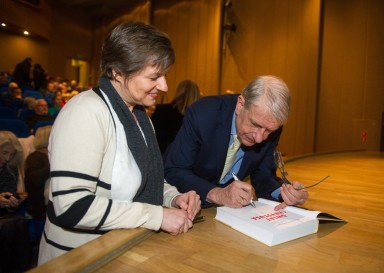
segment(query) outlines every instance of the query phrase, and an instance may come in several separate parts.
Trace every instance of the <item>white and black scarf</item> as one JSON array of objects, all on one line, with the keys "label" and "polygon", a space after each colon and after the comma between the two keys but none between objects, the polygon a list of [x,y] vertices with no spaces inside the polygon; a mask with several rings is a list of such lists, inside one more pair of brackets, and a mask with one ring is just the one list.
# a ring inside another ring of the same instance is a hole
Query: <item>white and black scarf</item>
[{"label": "white and black scarf", "polygon": [[[124,128],[128,146],[141,172],[142,178],[141,184],[132,202],[141,202],[156,205],[163,205],[164,176],[163,165],[160,151],[152,125],[143,107],[138,105],[135,106],[132,113],[112,85],[109,79],[102,76],[99,80],[99,88],[92,89],[106,102],[99,89],[100,88],[106,95],[115,112]],[[144,139],[139,127],[140,126],[145,138]],[[136,115],[137,123],[133,115]]]}]

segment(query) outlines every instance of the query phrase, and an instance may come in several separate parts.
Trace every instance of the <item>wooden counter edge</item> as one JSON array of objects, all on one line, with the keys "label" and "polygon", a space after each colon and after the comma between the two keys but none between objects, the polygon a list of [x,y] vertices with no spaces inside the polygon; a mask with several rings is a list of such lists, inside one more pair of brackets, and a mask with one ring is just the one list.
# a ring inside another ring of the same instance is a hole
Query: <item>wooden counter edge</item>
[{"label": "wooden counter edge", "polygon": [[91,272],[112,260],[149,237],[156,232],[141,228],[137,228],[135,229],[123,229],[113,230],[77,248],[72,250],[67,253],[29,271],[29,273],[48,272]]}]

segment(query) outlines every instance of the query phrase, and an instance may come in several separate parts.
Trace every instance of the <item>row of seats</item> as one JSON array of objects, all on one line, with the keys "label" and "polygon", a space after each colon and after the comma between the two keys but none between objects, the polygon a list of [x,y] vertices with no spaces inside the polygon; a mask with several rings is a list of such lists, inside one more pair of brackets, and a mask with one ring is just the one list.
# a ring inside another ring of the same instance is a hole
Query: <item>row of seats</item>
[{"label": "row of seats", "polygon": [[19,119],[25,121],[27,120],[27,118],[29,115],[34,113],[34,110],[32,109],[20,109],[19,111],[15,109],[8,107],[4,106],[0,106],[0,118],[7,119]]},{"label": "row of seats", "polygon": [[[49,107],[53,106],[52,101],[53,93],[47,93],[44,97],[43,95],[40,91],[32,90],[26,90],[22,92],[22,98],[31,97],[38,99],[45,99],[47,102]],[[5,89],[0,91],[1,96],[0,97],[0,106],[5,106],[7,96],[10,96],[7,89]],[[20,105],[16,107],[14,108],[23,108],[26,106],[24,105]]]},{"label": "row of seats", "polygon": [[[8,119],[0,118],[0,130],[5,130],[13,132],[18,138],[25,138],[31,135],[31,133],[27,124],[25,121],[17,119]],[[53,125],[53,121],[37,121],[35,125],[33,131],[34,132],[36,132],[38,128],[49,125]]]}]

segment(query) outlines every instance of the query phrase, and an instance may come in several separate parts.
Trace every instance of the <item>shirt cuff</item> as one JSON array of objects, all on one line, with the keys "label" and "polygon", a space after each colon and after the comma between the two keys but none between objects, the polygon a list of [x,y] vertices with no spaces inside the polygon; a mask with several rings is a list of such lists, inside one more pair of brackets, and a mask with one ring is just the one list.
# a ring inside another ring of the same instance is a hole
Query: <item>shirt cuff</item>
[{"label": "shirt cuff", "polygon": [[276,200],[280,200],[281,198],[280,192],[280,188],[278,188],[271,193],[271,197],[275,199]]}]

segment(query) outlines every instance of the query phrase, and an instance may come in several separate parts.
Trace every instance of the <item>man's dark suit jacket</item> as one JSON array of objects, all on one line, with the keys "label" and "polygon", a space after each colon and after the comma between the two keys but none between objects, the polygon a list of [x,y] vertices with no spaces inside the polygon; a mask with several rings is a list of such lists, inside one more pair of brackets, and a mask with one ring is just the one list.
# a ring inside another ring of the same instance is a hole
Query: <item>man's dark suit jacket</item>
[{"label": "man's dark suit jacket", "polygon": [[[202,201],[202,206],[205,207],[212,205],[205,201],[209,191],[215,187],[227,186],[218,184],[224,167],[230,136],[232,119],[236,106],[238,95],[221,95],[219,96],[210,96],[202,98],[193,104],[187,109],[182,126],[174,141],[164,156],[165,172],[165,178],[168,183],[177,187],[180,192],[186,192],[194,189],[199,195]],[[276,175],[276,170],[273,157],[273,153],[278,144],[282,129],[281,127],[278,131],[271,133],[267,139],[263,142],[250,147],[241,146],[245,153],[241,166],[237,175],[240,180],[245,178],[250,174],[251,181],[256,193],[257,197],[272,199],[271,194],[274,190],[281,186],[281,181]]]}]

